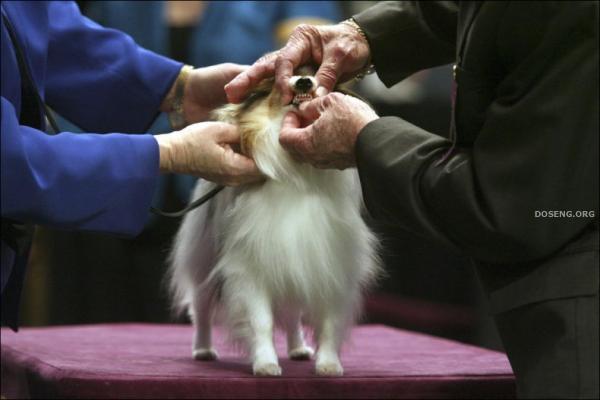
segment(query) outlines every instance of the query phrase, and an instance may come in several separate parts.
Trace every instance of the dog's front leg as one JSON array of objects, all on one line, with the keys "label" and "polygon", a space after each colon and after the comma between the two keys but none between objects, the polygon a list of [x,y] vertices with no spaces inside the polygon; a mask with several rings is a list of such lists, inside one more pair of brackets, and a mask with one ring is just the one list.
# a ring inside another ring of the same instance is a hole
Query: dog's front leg
[{"label": "dog's front leg", "polygon": [[198,291],[194,294],[194,298],[191,307],[190,314],[195,330],[195,334],[193,344],[193,355],[194,359],[207,361],[211,360],[215,360],[218,358],[218,354],[212,346],[211,333],[212,318],[214,313],[214,311],[211,306],[211,302],[207,293]]},{"label": "dog's front leg", "polygon": [[274,325],[271,306],[266,295],[261,290],[253,290],[247,297],[247,301],[246,306],[248,314],[247,315],[251,331],[250,343],[253,366],[253,374],[262,376],[274,376],[281,375],[281,371],[273,342],[273,327]]},{"label": "dog's front leg", "polygon": [[339,354],[343,337],[345,330],[345,314],[342,310],[330,309],[326,310],[318,324],[317,329],[318,350],[316,356],[316,372],[318,375],[331,376],[339,376],[343,375],[343,368],[339,359]]}]

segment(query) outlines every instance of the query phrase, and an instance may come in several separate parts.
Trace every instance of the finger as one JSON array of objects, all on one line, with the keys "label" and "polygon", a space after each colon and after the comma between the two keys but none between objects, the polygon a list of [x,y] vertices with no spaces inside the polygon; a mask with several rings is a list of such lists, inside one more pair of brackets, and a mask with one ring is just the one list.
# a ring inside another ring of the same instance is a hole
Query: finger
[{"label": "finger", "polygon": [[340,72],[341,65],[337,64],[335,60],[328,60],[326,59],[317,72],[315,76],[316,81],[317,79],[318,87],[315,94],[319,97],[325,96],[331,92],[335,86],[338,80]]},{"label": "finger", "polygon": [[241,139],[240,134],[236,126],[231,124],[220,122],[212,122],[216,125],[215,130],[216,139],[218,143],[239,144]]},{"label": "finger", "polygon": [[264,176],[258,168],[253,160],[240,154],[230,151],[225,154],[223,169],[224,173],[221,178],[221,182],[229,186],[236,186],[241,184],[259,181],[264,179]]},{"label": "finger", "polygon": [[307,156],[313,152],[312,139],[312,125],[305,128],[300,128],[301,124],[299,117],[295,112],[288,112],[284,117],[280,134],[279,139],[280,144],[287,150],[303,161]]},{"label": "finger", "polygon": [[276,63],[276,86],[281,94],[281,104],[285,105],[290,104],[292,100],[294,95],[291,87],[289,83],[290,79],[293,75],[294,65],[293,61],[282,57],[284,56],[279,57]]},{"label": "finger", "polygon": [[235,150],[237,144],[240,140],[240,133],[234,125],[219,123],[223,129],[217,131],[217,141],[225,144],[221,146],[224,156],[224,169],[233,180],[239,182],[255,181],[263,175],[258,168],[254,160],[240,153]]},{"label": "finger", "polygon": [[240,103],[245,97],[249,90],[266,78],[273,75],[275,70],[275,62],[277,55],[273,52],[262,57],[251,66],[238,75],[224,87],[229,102],[234,103]]},{"label": "finger", "polygon": [[[282,123],[282,129],[280,132],[279,141],[282,146],[295,160],[299,162],[303,162],[303,160],[299,153],[296,151],[294,147],[287,147],[288,145],[289,134],[290,130],[298,129],[301,125],[299,117],[293,112],[289,112],[289,117],[288,115],[284,116]],[[281,140],[283,136],[283,141]]]},{"label": "finger", "polygon": [[235,175],[250,175],[257,176],[261,175],[261,173],[253,159],[250,158],[239,153],[237,153],[230,149],[227,153],[228,163],[230,168]]},{"label": "finger", "polygon": [[323,61],[320,66],[315,76],[319,86],[317,90],[317,95],[321,96],[331,92],[340,78],[346,63],[348,62],[352,53],[352,49],[346,44],[339,42],[334,42],[328,47],[327,47],[323,57]]},{"label": "finger", "polygon": [[329,106],[331,102],[328,96],[324,96],[315,98],[309,101],[303,102],[300,105],[298,109],[299,114],[305,119],[311,122],[319,118],[319,117],[325,110]]},{"label": "finger", "polygon": [[224,64],[217,65],[221,67],[220,71],[223,75],[223,82],[229,83],[237,76],[242,73],[248,70],[251,67],[248,65],[244,65],[232,63],[224,63]]},{"label": "finger", "polygon": [[319,32],[316,27],[302,24],[295,28],[288,41],[285,47],[280,50],[275,63],[275,67],[276,85],[280,92],[282,104],[289,104],[293,97],[293,91],[289,84],[289,80],[293,75],[295,69],[304,64],[311,61],[320,62],[320,60],[310,60],[313,53],[320,54],[319,36]]},{"label": "finger", "polygon": [[292,112],[288,112],[284,117],[282,121],[282,125],[279,138],[280,144],[285,148],[291,147],[293,150],[294,141],[298,134],[299,129],[301,125],[300,119],[296,113]]}]

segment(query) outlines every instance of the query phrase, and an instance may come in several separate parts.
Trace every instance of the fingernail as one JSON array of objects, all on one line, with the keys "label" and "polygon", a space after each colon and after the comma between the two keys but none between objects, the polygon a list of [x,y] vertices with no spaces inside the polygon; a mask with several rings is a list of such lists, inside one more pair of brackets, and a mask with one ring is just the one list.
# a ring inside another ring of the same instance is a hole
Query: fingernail
[{"label": "fingernail", "polygon": [[321,86],[317,88],[316,93],[317,97],[319,97],[324,96],[328,94],[328,92],[326,88],[322,86]]},{"label": "fingernail", "polygon": [[225,89],[226,89],[236,84],[237,78],[234,78],[234,79],[230,81],[230,82],[225,85]]}]

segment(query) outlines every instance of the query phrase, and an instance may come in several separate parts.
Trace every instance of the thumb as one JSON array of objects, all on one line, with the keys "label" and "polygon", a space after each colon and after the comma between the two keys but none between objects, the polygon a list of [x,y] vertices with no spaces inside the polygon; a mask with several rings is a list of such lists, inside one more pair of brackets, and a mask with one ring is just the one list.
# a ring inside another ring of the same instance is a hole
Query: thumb
[{"label": "thumb", "polygon": [[248,65],[243,65],[232,63],[223,63],[216,66],[221,68],[218,70],[221,74],[222,77],[220,81],[224,86],[233,80],[234,78],[247,71],[249,67]]},{"label": "thumb", "polygon": [[221,125],[216,132],[216,138],[219,143],[237,144],[240,143],[241,137],[239,132],[236,126],[231,124],[219,122],[217,124]]},{"label": "thumb", "polygon": [[253,173],[258,174],[260,173],[253,159],[239,153],[231,151],[226,152],[228,158],[228,162],[231,167],[238,171],[246,173]]},{"label": "thumb", "polygon": [[300,130],[301,122],[299,117],[296,112],[289,111],[284,117],[282,121],[282,125],[280,135],[280,144],[282,141],[286,141],[291,137],[297,135]]},{"label": "thumb", "polygon": [[328,96],[324,96],[320,97],[317,97],[309,101],[302,102],[298,108],[300,115],[304,120],[312,122],[319,118],[321,114],[330,103]]},{"label": "thumb", "polygon": [[280,134],[279,141],[282,146],[293,154],[298,155],[298,153],[306,153],[310,151],[310,144],[312,140],[311,130],[313,126],[309,126],[305,128],[300,128],[301,124],[300,118],[295,112],[288,112],[284,117]]}]

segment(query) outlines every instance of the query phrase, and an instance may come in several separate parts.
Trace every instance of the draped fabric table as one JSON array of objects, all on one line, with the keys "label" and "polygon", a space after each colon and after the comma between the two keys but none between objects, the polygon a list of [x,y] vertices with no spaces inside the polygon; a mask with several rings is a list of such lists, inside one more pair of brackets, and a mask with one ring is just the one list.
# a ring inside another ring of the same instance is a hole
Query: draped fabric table
[{"label": "draped fabric table", "polygon": [[286,358],[284,334],[275,335],[283,373],[281,377],[253,377],[249,363],[227,345],[224,332],[217,328],[214,333],[215,346],[220,355],[219,361],[194,361],[191,356],[192,327],[186,325],[126,324],[93,325],[35,328],[23,328],[16,334],[6,328],[1,330],[2,397],[11,398],[291,398],[513,398],[515,394],[514,377],[505,354],[440,338],[379,325],[361,325],[354,328],[348,341],[344,346],[341,357],[345,372],[344,377],[321,377],[314,375],[314,361],[291,361]]}]

